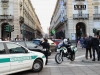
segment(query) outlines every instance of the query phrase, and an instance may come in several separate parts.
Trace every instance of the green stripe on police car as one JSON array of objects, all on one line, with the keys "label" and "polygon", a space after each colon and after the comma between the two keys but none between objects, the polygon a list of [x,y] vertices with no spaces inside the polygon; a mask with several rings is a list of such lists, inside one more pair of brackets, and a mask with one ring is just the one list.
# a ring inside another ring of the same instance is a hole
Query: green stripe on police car
[{"label": "green stripe on police car", "polygon": [[0,63],[4,63],[11,62],[17,62],[15,61],[21,62],[22,61],[35,59],[37,58],[37,55],[33,55],[35,56],[27,56],[17,57],[5,58],[0,58]]},{"label": "green stripe on police car", "polygon": [[0,58],[0,63],[5,63],[10,62],[10,58]]}]

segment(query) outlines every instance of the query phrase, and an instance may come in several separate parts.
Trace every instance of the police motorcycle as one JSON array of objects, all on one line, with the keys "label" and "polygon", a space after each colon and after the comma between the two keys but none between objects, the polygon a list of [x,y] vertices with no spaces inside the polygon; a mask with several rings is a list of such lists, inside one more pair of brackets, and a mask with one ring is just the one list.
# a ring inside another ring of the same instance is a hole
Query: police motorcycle
[{"label": "police motorcycle", "polygon": [[[69,44],[68,48],[64,47],[57,48],[57,54],[55,56],[55,60],[57,64],[61,64],[63,61],[63,57],[65,57],[72,61],[76,60],[75,59],[75,54],[78,50],[77,51],[77,47],[73,46],[70,44]],[[72,51],[68,51],[69,47],[71,50]]]}]

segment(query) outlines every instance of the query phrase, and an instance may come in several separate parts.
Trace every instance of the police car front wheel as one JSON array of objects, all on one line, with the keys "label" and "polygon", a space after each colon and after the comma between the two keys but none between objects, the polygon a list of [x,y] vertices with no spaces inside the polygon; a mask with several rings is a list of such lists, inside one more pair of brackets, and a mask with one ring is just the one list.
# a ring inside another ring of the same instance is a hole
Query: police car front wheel
[{"label": "police car front wheel", "polygon": [[34,62],[32,67],[32,71],[36,72],[40,72],[43,68],[43,62],[41,60],[37,59],[38,60],[34,60],[36,61]]}]

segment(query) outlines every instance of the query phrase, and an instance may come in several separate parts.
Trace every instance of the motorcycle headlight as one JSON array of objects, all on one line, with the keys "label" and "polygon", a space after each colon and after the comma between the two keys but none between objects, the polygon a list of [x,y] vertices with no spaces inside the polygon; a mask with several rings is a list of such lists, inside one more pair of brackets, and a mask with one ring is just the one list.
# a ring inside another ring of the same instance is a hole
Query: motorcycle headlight
[{"label": "motorcycle headlight", "polygon": [[57,52],[61,50],[57,49]]}]

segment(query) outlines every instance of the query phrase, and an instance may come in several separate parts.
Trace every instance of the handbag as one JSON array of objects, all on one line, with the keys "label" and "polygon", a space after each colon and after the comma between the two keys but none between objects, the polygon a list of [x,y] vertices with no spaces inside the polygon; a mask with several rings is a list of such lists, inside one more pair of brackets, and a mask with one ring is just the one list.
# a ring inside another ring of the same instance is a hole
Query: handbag
[{"label": "handbag", "polygon": [[80,44],[80,41],[78,41],[78,44]]}]

